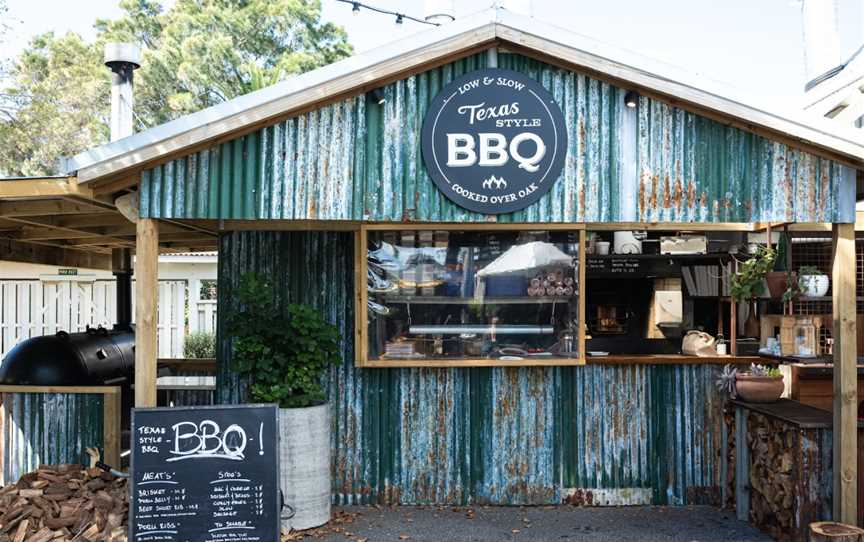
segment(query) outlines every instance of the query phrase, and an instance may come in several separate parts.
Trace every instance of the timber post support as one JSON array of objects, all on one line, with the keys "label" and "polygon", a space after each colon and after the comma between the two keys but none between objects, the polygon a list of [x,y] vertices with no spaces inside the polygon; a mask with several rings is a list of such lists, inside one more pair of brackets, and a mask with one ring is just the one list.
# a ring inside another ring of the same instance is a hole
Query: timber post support
[{"label": "timber post support", "polygon": [[135,314],[136,318],[135,335],[136,348],[135,353],[135,407],[156,407],[157,349],[157,331],[158,273],[159,233],[157,220],[141,218],[137,223],[136,235],[135,291],[136,299]]},{"label": "timber post support", "polygon": [[833,396],[833,521],[851,525],[857,525],[857,396],[856,273],[855,236],[854,224],[834,224],[833,235],[833,333],[834,343]]}]

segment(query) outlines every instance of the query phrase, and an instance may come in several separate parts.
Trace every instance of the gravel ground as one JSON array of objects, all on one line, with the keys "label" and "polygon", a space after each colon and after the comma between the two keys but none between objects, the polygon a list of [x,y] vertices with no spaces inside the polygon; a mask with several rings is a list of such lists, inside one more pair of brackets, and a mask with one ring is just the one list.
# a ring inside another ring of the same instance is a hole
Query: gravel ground
[{"label": "gravel ground", "polygon": [[733,512],[705,506],[681,507],[656,507],[580,508],[568,506],[524,507],[475,507],[402,507],[339,507],[334,510],[334,520],[323,528],[295,534],[287,540],[306,540],[370,542],[389,541],[436,542],[567,541],[616,542],[622,541],[657,542],[663,541],[716,542],[770,541],[771,538],[752,527],[736,520]]}]

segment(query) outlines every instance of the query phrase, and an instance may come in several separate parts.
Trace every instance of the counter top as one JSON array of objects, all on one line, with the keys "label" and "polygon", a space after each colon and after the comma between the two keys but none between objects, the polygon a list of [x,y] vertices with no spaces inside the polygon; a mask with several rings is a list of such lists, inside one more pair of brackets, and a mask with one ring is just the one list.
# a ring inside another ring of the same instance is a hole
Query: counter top
[{"label": "counter top", "polygon": [[775,418],[804,429],[832,428],[832,413],[828,411],[788,399],[781,399],[773,403],[751,403],[735,399],[729,402],[737,407],[745,408],[751,411]]},{"label": "counter top", "polygon": [[764,354],[760,353],[759,356],[763,359],[781,363],[808,364],[816,364],[833,363],[833,356],[827,356],[823,355],[806,358],[804,357]]},{"label": "counter top", "polygon": [[632,355],[616,354],[607,356],[588,356],[585,362],[589,364],[706,364],[723,365],[727,364],[742,365],[748,365],[752,363],[759,363],[763,361],[759,356],[730,356],[732,355],[703,357],[679,354],[644,354]]}]

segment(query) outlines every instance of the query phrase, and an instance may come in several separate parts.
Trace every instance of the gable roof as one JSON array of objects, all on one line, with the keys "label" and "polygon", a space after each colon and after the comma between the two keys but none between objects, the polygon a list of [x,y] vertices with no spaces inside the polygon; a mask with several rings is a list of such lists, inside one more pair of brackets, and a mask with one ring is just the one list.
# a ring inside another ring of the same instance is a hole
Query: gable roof
[{"label": "gable roof", "polygon": [[[842,117],[838,119],[851,125],[859,116],[864,115],[864,57],[864,45],[862,45],[847,61],[824,74],[808,84],[803,100],[803,108],[822,117],[832,113],[832,118]],[[839,107],[839,112],[835,111]]]},{"label": "gable roof", "polygon": [[66,171],[77,174],[78,183],[116,177],[143,165],[262,124],[269,120],[343,96],[372,89],[387,81],[431,65],[479,50],[494,43],[511,44],[521,50],[605,75],[625,85],[654,92],[742,122],[744,126],[762,128],[802,144],[822,150],[858,167],[864,166],[864,140],[852,130],[844,130],[797,112],[781,113],[755,103],[750,97],[698,74],[680,69],[531,18],[511,13],[501,8],[491,8],[453,22],[294,77],[279,83],[79,154],[67,160]]}]

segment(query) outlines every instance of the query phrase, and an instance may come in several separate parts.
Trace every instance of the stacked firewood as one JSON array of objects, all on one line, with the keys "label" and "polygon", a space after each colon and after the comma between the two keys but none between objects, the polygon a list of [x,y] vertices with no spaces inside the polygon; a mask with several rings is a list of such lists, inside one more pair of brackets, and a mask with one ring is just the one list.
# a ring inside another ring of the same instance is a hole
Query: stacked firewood
[{"label": "stacked firewood", "polygon": [[724,407],[723,414],[725,421],[724,427],[726,432],[727,454],[726,460],[721,467],[726,469],[726,500],[721,504],[725,508],[729,508],[734,509],[736,505],[735,501],[736,495],[736,456],[737,452],[736,447],[735,416],[733,407],[728,405]]},{"label": "stacked firewood", "polygon": [[56,465],[52,466],[41,466],[35,471],[22,476],[18,482],[0,489],[0,542],[44,542],[53,541],[118,542],[127,540],[128,493],[126,480],[112,475],[97,468],[84,469],[81,465]]},{"label": "stacked firewood", "polygon": [[778,540],[788,540],[795,529],[795,476],[792,452],[795,448],[795,433],[779,422],[752,412],[748,420],[750,439],[751,466],[750,471],[751,499],[751,518],[755,524],[766,530]]}]

